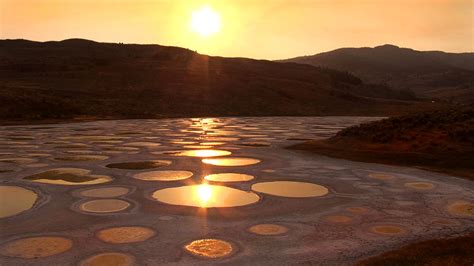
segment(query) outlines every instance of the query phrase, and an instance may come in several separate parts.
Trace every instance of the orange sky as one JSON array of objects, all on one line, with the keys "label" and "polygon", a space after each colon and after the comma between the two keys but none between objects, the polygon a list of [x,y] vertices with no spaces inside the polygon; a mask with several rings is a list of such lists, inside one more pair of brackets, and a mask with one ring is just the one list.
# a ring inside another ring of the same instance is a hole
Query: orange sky
[{"label": "orange sky", "polygon": [[[0,38],[21,38],[41,41],[66,39],[75,37],[110,42],[139,43],[153,43],[185,47],[204,53],[214,55],[277,59],[312,54],[344,47],[374,46],[387,43],[423,50],[441,50],[458,52],[473,51],[474,0],[267,0],[83,0],[0,0]],[[208,4],[220,14],[222,23],[220,32],[205,39],[188,29],[192,11]]]}]

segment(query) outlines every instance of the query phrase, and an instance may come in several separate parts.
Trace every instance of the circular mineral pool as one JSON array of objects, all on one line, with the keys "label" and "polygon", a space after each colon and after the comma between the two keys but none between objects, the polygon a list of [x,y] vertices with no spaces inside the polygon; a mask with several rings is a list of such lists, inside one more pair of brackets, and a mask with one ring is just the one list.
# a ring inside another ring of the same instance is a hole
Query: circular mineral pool
[{"label": "circular mineral pool", "polygon": [[474,216],[474,204],[464,201],[457,201],[447,206],[448,212],[454,215],[465,216],[470,216],[470,217]]},{"label": "circular mineral pool", "polygon": [[425,182],[408,182],[410,183],[405,183],[405,187],[420,190],[430,190],[435,188],[435,185],[431,183]]},{"label": "circular mineral pool", "polygon": [[213,146],[197,145],[187,145],[183,146],[184,148],[189,149],[212,149],[213,147]]},{"label": "circular mineral pool", "polygon": [[109,176],[99,175],[90,175],[91,170],[76,168],[56,168],[43,172],[25,177],[24,179],[30,180],[36,182],[49,184],[66,185],[88,185],[99,184],[109,182],[113,179]]},{"label": "circular mineral pool", "polygon": [[3,218],[16,215],[33,207],[38,197],[36,193],[30,190],[21,187],[15,186],[0,186],[0,218]]},{"label": "circular mineral pool", "polygon": [[164,170],[162,171],[154,171],[139,173],[134,175],[133,178],[146,181],[172,181],[183,180],[189,178],[193,175],[193,173],[189,171],[171,170]]},{"label": "circular mineral pool", "polygon": [[370,173],[368,176],[371,178],[381,180],[391,180],[395,178],[395,176],[389,174],[383,173]]},{"label": "circular mineral pool", "polygon": [[259,196],[254,193],[228,187],[214,185],[202,184],[200,185],[192,185],[161,189],[154,192],[151,196],[157,201],[168,204],[175,205],[198,207],[206,208],[219,207],[234,207],[248,205],[255,203],[259,201]]},{"label": "circular mineral pool", "polygon": [[323,186],[311,183],[290,181],[273,181],[269,182],[256,183],[252,185],[251,189],[257,192],[263,193],[275,196],[300,198],[307,197],[318,197],[323,196],[329,193],[328,189]]},{"label": "circular mineral pool", "polygon": [[257,147],[266,147],[271,145],[271,143],[267,142],[260,142],[254,141],[256,142],[244,142],[237,144],[242,146]]},{"label": "circular mineral pool", "polygon": [[172,155],[179,156],[199,157],[205,157],[203,158],[209,157],[226,156],[231,154],[231,152],[223,150],[203,149],[199,149],[197,150],[189,150],[181,151],[177,153],[176,153]]},{"label": "circular mineral pool", "polygon": [[150,142],[131,142],[124,144],[127,146],[138,147],[155,148],[161,145],[160,143]]},{"label": "circular mineral pool", "polygon": [[127,209],[130,205],[130,203],[126,201],[117,199],[99,199],[97,200],[93,200],[85,202],[84,203],[80,205],[80,209],[83,211],[95,213],[107,213],[118,212]]},{"label": "circular mineral pool", "polygon": [[106,147],[102,148],[105,150],[114,151],[125,151],[123,152],[127,151],[130,152],[134,151],[138,151],[141,149],[134,147],[129,147],[117,146],[113,146],[111,147]]},{"label": "circular mineral pool", "polygon": [[227,144],[224,142],[201,142],[200,145],[209,146],[217,146]]},{"label": "circular mineral pool", "polygon": [[252,226],[247,230],[250,232],[259,235],[279,235],[284,234],[288,232],[288,228],[280,225],[274,224],[258,224],[253,226]]},{"label": "circular mineral pool", "polygon": [[402,234],[406,231],[404,229],[398,226],[388,225],[382,225],[380,226],[375,226],[370,229],[372,232],[383,235],[397,235]]},{"label": "circular mineral pool", "polygon": [[103,253],[97,254],[86,259],[79,264],[81,266],[130,266],[134,265],[135,260],[133,256],[127,254],[114,252],[106,252],[108,253]]},{"label": "circular mineral pool", "polygon": [[201,240],[196,240],[189,243],[184,246],[185,250],[192,254],[200,257],[212,259],[216,259],[229,256],[233,252],[233,248],[232,244],[226,241],[217,239],[199,239]]},{"label": "circular mineral pool", "polygon": [[196,141],[171,141],[172,144],[176,144],[187,145],[191,145],[196,144]]},{"label": "circular mineral pool", "polygon": [[106,167],[110,168],[123,169],[134,170],[149,169],[172,165],[171,164],[171,161],[165,160],[154,160],[150,161],[141,161],[127,162],[115,163],[107,164]]},{"label": "circular mineral pool", "polygon": [[149,228],[136,226],[125,226],[123,227],[115,227],[101,230],[97,233],[97,237],[101,240],[108,243],[119,244],[127,243],[140,242],[144,241],[156,235],[155,231]]},{"label": "circular mineral pool", "polygon": [[56,157],[55,160],[64,161],[90,161],[105,160],[109,158],[108,156],[100,155],[70,155],[72,156],[68,156]]},{"label": "circular mineral pool", "polygon": [[202,163],[218,166],[245,166],[252,165],[260,163],[260,160],[251,158],[234,157],[230,157],[228,158],[220,158],[202,159]]},{"label": "circular mineral pool", "polygon": [[325,217],[325,220],[332,223],[348,223],[352,221],[352,218],[348,216],[340,215],[331,215],[333,216],[329,216]]},{"label": "circular mineral pool", "polygon": [[0,159],[0,162],[6,163],[19,164],[29,164],[37,162],[37,160],[32,158],[25,158],[19,157],[17,158],[4,158]]},{"label": "circular mineral pool", "polygon": [[78,194],[85,197],[102,198],[109,198],[118,197],[126,194],[130,192],[130,189],[125,187],[101,187],[103,188],[98,188],[90,189],[82,191]]},{"label": "circular mineral pool", "polygon": [[209,180],[207,181],[224,182],[241,182],[248,181],[254,179],[254,176],[246,174],[232,173],[220,173],[218,174],[213,174],[205,176],[204,179]]},{"label": "circular mineral pool", "polygon": [[11,257],[30,259],[46,257],[62,253],[70,249],[73,245],[72,241],[66,238],[60,237],[46,236],[41,237],[35,237],[25,238],[13,241],[6,244],[0,247],[0,255]]}]

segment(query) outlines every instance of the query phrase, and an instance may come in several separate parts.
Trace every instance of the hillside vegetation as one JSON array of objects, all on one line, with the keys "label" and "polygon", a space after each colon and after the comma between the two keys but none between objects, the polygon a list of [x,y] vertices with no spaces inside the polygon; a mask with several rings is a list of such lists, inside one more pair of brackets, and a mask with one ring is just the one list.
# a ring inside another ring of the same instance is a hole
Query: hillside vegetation
[{"label": "hillside vegetation", "polygon": [[307,142],[293,147],[297,149],[309,150],[318,153],[335,157],[346,158],[357,161],[373,162],[402,165],[429,169],[474,179],[474,105],[462,108],[442,110],[391,118],[352,127],[342,130],[334,137],[324,140]]},{"label": "hillside vegetation", "polygon": [[309,64],[314,66],[325,67],[349,72],[359,77],[366,82],[386,85],[392,89],[412,91],[416,96],[438,101],[444,101],[460,103],[474,103],[474,53],[447,53],[439,51],[421,51],[389,45],[384,45],[372,48],[343,48],[328,52],[307,56],[298,57],[280,61]]},{"label": "hillside vegetation", "polygon": [[101,118],[158,117],[181,116],[288,115],[391,115],[438,107],[432,103],[420,101],[403,91],[393,90],[382,86],[366,84],[353,75],[343,72],[301,64],[287,63],[283,64],[269,61],[238,58],[210,57],[184,48],[147,45],[102,43],[78,39],[57,42],[34,42],[23,40],[0,40],[0,120],[57,118],[64,119],[85,116]]}]

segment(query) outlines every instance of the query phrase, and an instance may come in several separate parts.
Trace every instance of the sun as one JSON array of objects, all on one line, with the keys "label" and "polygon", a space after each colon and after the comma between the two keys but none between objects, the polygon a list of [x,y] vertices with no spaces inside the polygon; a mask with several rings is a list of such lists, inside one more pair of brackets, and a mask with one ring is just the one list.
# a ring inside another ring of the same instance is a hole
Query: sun
[{"label": "sun", "polygon": [[204,6],[193,12],[192,15],[190,25],[191,30],[197,33],[203,37],[207,37],[212,35],[220,31],[221,26],[221,22],[220,15],[209,6]]}]

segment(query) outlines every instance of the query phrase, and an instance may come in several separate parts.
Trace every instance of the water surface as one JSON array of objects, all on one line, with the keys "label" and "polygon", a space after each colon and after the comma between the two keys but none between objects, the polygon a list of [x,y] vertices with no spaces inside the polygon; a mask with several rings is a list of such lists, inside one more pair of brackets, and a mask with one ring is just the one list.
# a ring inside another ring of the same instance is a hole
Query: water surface
[{"label": "water surface", "polygon": [[38,197],[36,193],[30,190],[21,187],[15,186],[0,186],[0,218],[16,215],[33,207]]},{"label": "water surface", "polygon": [[156,200],[165,203],[175,205],[198,207],[204,208],[219,207],[234,207],[243,206],[255,203],[259,201],[259,196],[254,193],[228,187],[213,185],[203,184],[201,185],[195,185],[176,187],[157,190],[151,196]]}]

